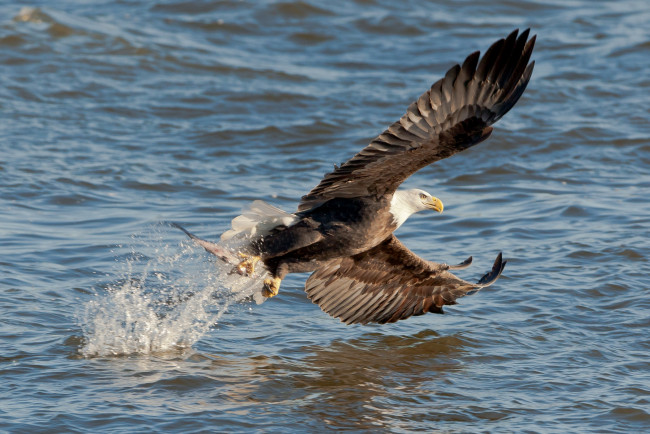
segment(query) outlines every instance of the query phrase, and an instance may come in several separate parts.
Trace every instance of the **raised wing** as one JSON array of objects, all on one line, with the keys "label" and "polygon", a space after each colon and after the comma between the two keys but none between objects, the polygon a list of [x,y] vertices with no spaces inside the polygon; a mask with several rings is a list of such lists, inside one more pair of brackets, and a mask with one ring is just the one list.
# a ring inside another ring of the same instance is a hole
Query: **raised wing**
[{"label": "raised wing", "polygon": [[[456,304],[456,299],[490,285],[499,277],[506,263],[499,254],[490,272],[486,274],[476,283],[471,283],[458,278],[447,270],[455,267],[423,260],[408,249],[395,237],[392,236],[384,242],[366,252],[350,257],[339,258],[328,263],[313,273],[307,281],[305,288],[309,298],[320,306],[322,310],[348,324],[387,323],[430,312],[435,313],[443,313],[442,306]],[[469,260],[460,264],[461,268],[468,264]]]},{"label": "raised wing", "polygon": [[446,75],[410,105],[405,115],[351,159],[324,177],[318,185],[302,198],[298,211],[305,211],[333,198],[340,197],[349,198],[393,193],[404,180],[421,168],[466,149],[486,139],[493,129],[489,127],[510,110],[524,92],[532,73],[534,62],[528,63],[534,46],[535,36],[528,40],[529,30],[525,30],[519,37],[517,29],[505,39],[500,39],[491,46],[479,62],[480,52],[474,52],[467,57],[462,66],[456,65],[449,70]]}]

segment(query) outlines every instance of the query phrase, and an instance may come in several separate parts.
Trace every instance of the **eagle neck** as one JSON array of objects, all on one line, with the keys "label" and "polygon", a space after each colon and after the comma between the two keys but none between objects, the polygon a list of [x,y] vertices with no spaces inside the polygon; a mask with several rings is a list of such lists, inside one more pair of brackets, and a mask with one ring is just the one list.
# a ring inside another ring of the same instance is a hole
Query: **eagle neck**
[{"label": "eagle neck", "polygon": [[390,205],[390,211],[393,217],[394,222],[398,228],[413,214],[419,211],[415,204],[410,200],[410,192],[403,190],[397,190],[393,195]]}]

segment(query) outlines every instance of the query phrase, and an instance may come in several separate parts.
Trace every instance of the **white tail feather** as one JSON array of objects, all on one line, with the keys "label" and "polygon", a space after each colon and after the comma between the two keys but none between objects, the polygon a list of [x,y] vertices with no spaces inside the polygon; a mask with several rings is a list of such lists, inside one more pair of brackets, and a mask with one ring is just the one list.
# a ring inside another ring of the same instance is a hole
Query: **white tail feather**
[{"label": "white tail feather", "polygon": [[231,223],[232,228],[221,235],[221,240],[224,241],[237,237],[245,236],[250,237],[257,235],[264,235],[269,232],[274,228],[282,225],[289,226],[296,222],[298,218],[293,214],[284,211],[260,200],[256,200],[243,210],[243,214],[233,219]]}]

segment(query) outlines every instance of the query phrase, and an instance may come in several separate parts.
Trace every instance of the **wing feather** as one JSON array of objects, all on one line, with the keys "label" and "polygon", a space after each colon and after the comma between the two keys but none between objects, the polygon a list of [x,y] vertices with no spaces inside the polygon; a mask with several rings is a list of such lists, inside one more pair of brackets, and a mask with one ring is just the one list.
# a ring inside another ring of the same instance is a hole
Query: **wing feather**
[{"label": "wing feather", "polygon": [[302,198],[298,211],[307,211],[335,197],[349,198],[381,194],[391,194],[410,175],[425,166],[475,145],[489,136],[490,126],[508,112],[521,96],[529,81],[535,62],[528,63],[534,46],[535,37],[528,39],[529,29],[519,34],[516,30],[505,38],[495,42],[480,59],[480,52],[471,53],[462,64],[451,67],[442,79],[433,84],[431,88],[410,105],[401,119],[394,123],[355,156],[324,177],[318,185]]},{"label": "wing feather", "polygon": [[457,266],[451,266],[423,260],[408,250],[396,237],[393,236],[374,248],[354,256],[335,259],[327,263],[311,275],[306,284],[305,289],[310,299],[330,315],[348,324],[357,323],[365,324],[373,322],[378,323],[394,322],[411,316],[424,314],[429,312],[443,313],[442,306],[456,304],[457,299],[491,284],[498,279],[506,263],[499,254],[490,272],[485,275],[476,283],[467,282],[450,273],[449,269],[467,267],[471,261],[471,257]]}]

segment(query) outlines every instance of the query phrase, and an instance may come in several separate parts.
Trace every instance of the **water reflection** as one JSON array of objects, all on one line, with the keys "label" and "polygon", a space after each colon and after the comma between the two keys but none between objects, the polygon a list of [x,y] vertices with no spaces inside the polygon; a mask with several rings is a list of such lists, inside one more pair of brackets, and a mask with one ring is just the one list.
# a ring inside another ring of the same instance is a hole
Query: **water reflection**
[{"label": "water reflection", "polygon": [[[349,340],[337,340],[326,346],[312,345],[304,347],[304,352],[308,354],[303,360],[279,360],[267,366],[256,369],[262,379],[252,398],[262,403],[281,403],[290,400],[299,400],[301,414],[312,419],[319,420],[334,428],[370,429],[387,424],[385,418],[399,418],[401,410],[405,404],[419,404],[430,402],[444,383],[444,375],[449,372],[462,370],[461,355],[471,349],[472,343],[460,334],[441,336],[432,330],[424,330],[412,335],[400,336],[371,332]],[[417,414],[408,417],[418,419]]]}]

